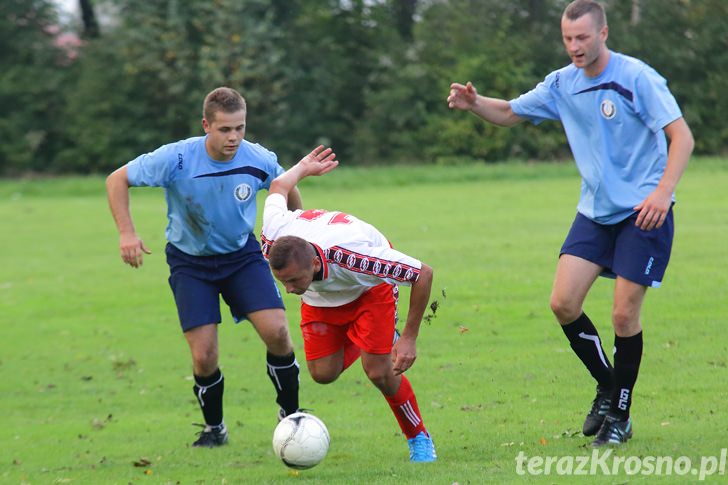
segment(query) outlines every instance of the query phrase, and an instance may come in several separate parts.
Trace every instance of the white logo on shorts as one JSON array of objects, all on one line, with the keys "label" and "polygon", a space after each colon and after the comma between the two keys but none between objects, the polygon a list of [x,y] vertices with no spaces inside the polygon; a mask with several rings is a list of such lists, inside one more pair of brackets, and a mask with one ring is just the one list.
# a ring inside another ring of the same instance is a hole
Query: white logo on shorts
[{"label": "white logo on shorts", "polygon": [[654,261],[654,257],[650,257],[646,266],[644,273],[645,275],[649,275]]}]

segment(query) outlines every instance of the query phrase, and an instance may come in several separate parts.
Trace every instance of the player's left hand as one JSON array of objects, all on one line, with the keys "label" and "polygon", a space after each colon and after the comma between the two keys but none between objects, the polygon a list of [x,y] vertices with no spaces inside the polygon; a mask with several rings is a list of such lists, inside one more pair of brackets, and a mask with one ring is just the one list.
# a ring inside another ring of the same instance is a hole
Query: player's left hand
[{"label": "player's left hand", "polygon": [[663,189],[658,186],[648,197],[634,208],[638,213],[635,225],[641,229],[647,231],[661,227],[665,220],[672,203],[672,193],[668,193]]},{"label": "player's left hand", "polygon": [[335,168],[339,163],[336,159],[336,155],[331,148],[326,148],[322,145],[320,145],[298,162],[304,172],[304,176],[318,176],[327,173]]},{"label": "player's left hand", "polygon": [[394,375],[400,375],[411,367],[416,359],[416,344],[415,340],[404,335],[402,335],[394,345],[391,352],[391,356],[393,364]]}]

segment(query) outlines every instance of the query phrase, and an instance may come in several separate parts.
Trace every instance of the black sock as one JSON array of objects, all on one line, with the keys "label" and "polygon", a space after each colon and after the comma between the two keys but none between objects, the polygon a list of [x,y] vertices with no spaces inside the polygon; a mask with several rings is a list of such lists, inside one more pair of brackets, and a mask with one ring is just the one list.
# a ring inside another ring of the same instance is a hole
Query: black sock
[{"label": "black sock", "polygon": [[277,397],[276,401],[287,415],[296,412],[299,408],[299,402],[298,398],[299,390],[299,366],[295,358],[295,353],[284,356],[276,356],[268,352],[267,355],[267,372],[277,392]]},{"label": "black sock", "polygon": [[613,370],[608,358],[604,352],[600,338],[596,329],[584,312],[580,317],[572,323],[562,326],[562,329],[567,337],[573,350],[582,361],[602,389],[611,389],[613,385]]},{"label": "black sock", "polygon": [[205,422],[208,426],[215,427],[223,425],[223,407],[224,377],[219,368],[212,375],[203,377],[194,375],[195,384],[193,390],[202,411]]},{"label": "black sock", "polygon": [[628,419],[632,400],[632,392],[637,379],[640,365],[643,347],[643,335],[641,331],[637,334],[630,337],[620,337],[615,335],[615,353],[614,358],[615,386],[613,391],[610,411],[618,416],[623,420]]}]

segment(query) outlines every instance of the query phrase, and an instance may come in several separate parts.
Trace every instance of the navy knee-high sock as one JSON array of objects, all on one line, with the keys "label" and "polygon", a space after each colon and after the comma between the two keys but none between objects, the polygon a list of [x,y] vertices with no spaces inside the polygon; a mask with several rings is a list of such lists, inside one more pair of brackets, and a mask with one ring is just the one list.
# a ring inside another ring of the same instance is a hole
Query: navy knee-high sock
[{"label": "navy knee-high sock", "polygon": [[202,411],[205,422],[208,426],[215,427],[223,425],[223,407],[224,377],[219,368],[214,373],[209,376],[200,376],[194,375],[195,384],[193,390]]},{"label": "navy knee-high sock", "polygon": [[633,389],[637,379],[640,365],[643,348],[643,334],[640,332],[632,337],[620,337],[615,335],[615,351],[614,360],[615,386],[613,390],[611,406],[610,411],[620,417],[621,421],[629,418]]},{"label": "navy knee-high sock", "polygon": [[276,356],[268,352],[267,355],[267,369],[268,375],[275,388],[277,395],[276,403],[284,410],[286,415],[296,412],[299,408],[299,366],[293,352],[286,356]]},{"label": "navy knee-high sock", "polygon": [[572,323],[562,326],[562,329],[569,341],[572,349],[581,360],[602,389],[612,389],[613,383],[613,369],[603,349],[601,340],[596,329],[590,319],[583,312],[580,317]]}]

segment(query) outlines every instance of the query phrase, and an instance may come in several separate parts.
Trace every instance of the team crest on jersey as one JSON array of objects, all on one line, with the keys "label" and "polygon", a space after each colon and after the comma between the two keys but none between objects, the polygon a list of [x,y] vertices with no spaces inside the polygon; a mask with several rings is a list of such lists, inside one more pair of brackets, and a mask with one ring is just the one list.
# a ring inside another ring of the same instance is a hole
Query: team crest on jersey
[{"label": "team crest on jersey", "polygon": [[234,194],[235,198],[241,202],[247,201],[250,197],[253,191],[251,187],[247,184],[243,183],[235,187]]},{"label": "team crest on jersey", "polygon": [[600,107],[600,111],[603,117],[608,120],[613,118],[616,114],[616,106],[610,99],[606,99],[602,101]]}]

